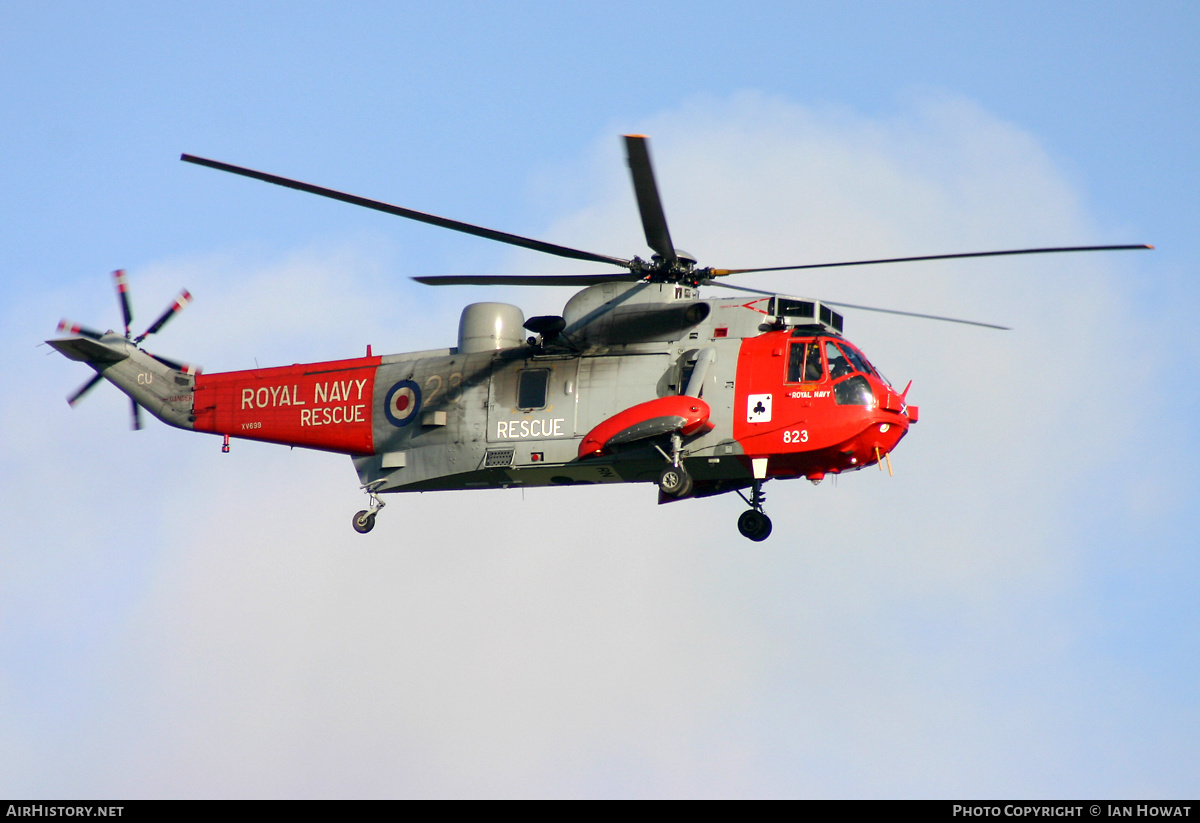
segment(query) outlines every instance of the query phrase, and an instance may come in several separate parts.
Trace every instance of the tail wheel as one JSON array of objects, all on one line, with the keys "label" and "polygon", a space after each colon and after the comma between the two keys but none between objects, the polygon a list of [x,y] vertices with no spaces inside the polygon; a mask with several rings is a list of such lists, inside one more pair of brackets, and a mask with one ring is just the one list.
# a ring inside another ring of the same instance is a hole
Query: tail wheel
[{"label": "tail wheel", "polygon": [[692,490],[693,484],[691,477],[682,466],[671,465],[664,469],[660,476],[658,483],[660,490],[666,495],[673,497],[684,497]]},{"label": "tail wheel", "polygon": [[375,524],[375,514],[364,510],[356,513],[353,518],[352,525],[356,532],[363,534],[370,532],[373,528]]},{"label": "tail wheel", "polygon": [[745,537],[756,542],[762,542],[768,538],[772,530],[772,524],[770,519],[765,513],[752,509],[742,513],[738,520],[738,530]]}]

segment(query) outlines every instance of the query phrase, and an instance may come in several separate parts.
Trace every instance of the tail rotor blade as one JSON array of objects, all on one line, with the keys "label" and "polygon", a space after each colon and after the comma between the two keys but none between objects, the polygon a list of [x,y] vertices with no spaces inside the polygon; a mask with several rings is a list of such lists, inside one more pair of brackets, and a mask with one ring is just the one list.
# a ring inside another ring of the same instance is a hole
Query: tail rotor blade
[{"label": "tail rotor blade", "polygon": [[104,334],[64,318],[59,323],[57,327],[57,331],[62,334],[77,335],[87,337],[94,340],[98,340],[102,338]]},{"label": "tail rotor blade", "polygon": [[96,386],[103,378],[101,373],[97,373],[94,377],[69,396],[66,398],[69,406],[74,407],[82,398],[86,394]]},{"label": "tail rotor blade", "polygon": [[139,430],[142,428],[140,418],[140,407],[137,402],[131,399],[132,430]]},{"label": "tail rotor blade", "polygon": [[135,339],[134,343],[140,343],[147,337],[158,332],[165,324],[169,320],[178,312],[194,299],[187,290],[183,289],[174,301],[154,323],[143,333]]},{"label": "tail rotor blade", "polygon": [[169,368],[191,375],[200,374],[203,370],[201,367],[174,360],[173,359],[147,352],[153,358]]},{"label": "tail rotor blade", "polygon": [[669,233],[666,220],[648,151],[647,138],[641,135],[625,135],[624,139],[636,197],[647,243],[667,264],[673,266],[677,258]]},{"label": "tail rotor blade", "polygon": [[123,315],[125,337],[128,339],[131,335],[131,331],[130,327],[132,319],[132,313],[128,295],[128,289],[126,272],[123,270],[117,270],[112,273]]}]

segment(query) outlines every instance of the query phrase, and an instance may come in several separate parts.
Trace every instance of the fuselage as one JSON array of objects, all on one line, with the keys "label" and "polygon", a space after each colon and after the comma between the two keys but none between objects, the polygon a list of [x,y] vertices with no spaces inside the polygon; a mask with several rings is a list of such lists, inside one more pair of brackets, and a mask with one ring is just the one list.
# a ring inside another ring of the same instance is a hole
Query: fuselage
[{"label": "fuselage", "polygon": [[[458,348],[195,376],[188,429],[352,455],[362,483],[379,492],[656,481],[665,459],[662,437],[628,435],[582,455],[579,444],[615,416],[658,398],[691,394],[704,406],[705,423],[684,440],[682,458],[700,496],[745,487],[753,479],[807,477],[812,480],[877,463],[896,446],[917,414],[830,322],[798,316],[795,298],[698,299],[692,289],[650,283],[636,290],[624,285],[584,290],[582,306],[568,307],[566,333],[551,341],[494,338],[480,343],[461,331]],[[777,313],[790,306],[792,318]]]},{"label": "fuselage", "polygon": [[[86,362],[162,421],[179,428],[351,455],[364,487],[377,492],[656,481],[666,461],[682,466],[695,483],[684,496],[703,496],[746,487],[758,479],[805,477],[817,482],[827,474],[856,470],[884,459],[918,418],[916,412],[841,334],[841,317],[817,302],[777,296],[701,300],[691,287],[656,283],[615,283],[587,288],[568,303],[563,317],[525,320],[517,307],[494,303],[474,304],[464,309],[457,347],[437,350],[211,374],[196,374],[174,368],[117,334],[66,337],[50,342],[68,357]],[[521,325],[554,331],[526,339]]]}]

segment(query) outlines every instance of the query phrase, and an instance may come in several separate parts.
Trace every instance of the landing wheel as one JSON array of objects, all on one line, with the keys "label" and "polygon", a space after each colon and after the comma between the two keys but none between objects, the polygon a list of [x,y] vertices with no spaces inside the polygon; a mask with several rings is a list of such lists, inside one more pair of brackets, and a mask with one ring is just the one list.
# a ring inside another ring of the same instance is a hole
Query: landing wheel
[{"label": "landing wheel", "polygon": [[765,513],[752,509],[744,512],[739,516],[738,523],[739,532],[745,537],[756,542],[764,541],[771,534],[772,528],[771,520]]},{"label": "landing wheel", "polygon": [[691,477],[682,466],[671,465],[664,469],[660,476],[658,483],[661,491],[666,495],[673,497],[683,497],[691,491],[693,484]]},{"label": "landing wheel", "polygon": [[373,528],[375,524],[375,514],[364,510],[356,513],[353,518],[352,524],[356,532],[363,534],[370,532]]}]

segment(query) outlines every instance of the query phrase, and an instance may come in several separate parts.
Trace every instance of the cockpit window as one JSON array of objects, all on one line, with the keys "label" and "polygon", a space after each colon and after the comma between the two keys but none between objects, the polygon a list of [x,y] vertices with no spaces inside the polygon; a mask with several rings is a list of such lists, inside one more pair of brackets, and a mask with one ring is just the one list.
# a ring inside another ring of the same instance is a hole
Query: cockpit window
[{"label": "cockpit window", "polygon": [[829,366],[830,376],[834,379],[844,376],[853,372],[854,368],[838,346],[831,341],[826,341],[825,346],[825,351]]},{"label": "cockpit window", "polygon": [[791,344],[787,381],[791,383],[819,381],[823,378],[823,370],[820,355],[819,345],[813,342]]},{"label": "cockpit window", "polygon": [[834,393],[836,405],[860,405],[869,407],[874,405],[874,395],[866,378],[860,375],[856,375],[834,385]]},{"label": "cockpit window", "polygon": [[870,375],[875,373],[874,369],[858,351],[851,346],[847,345],[841,347],[856,370],[864,374]]}]

